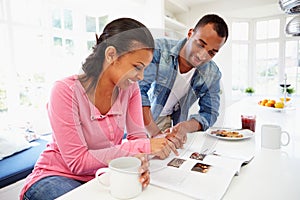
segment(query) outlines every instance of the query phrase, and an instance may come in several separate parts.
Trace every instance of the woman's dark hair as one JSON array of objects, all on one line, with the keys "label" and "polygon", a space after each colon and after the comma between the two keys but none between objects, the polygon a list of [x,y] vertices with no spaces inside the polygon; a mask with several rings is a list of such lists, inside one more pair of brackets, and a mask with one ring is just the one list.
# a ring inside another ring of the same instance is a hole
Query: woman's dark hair
[{"label": "woman's dark hair", "polygon": [[204,16],[198,21],[198,22],[195,27],[194,30],[197,31],[197,29],[211,23],[212,24],[214,24],[214,29],[220,37],[225,37],[225,41],[224,41],[225,43],[228,37],[228,27],[226,23],[222,18],[217,15],[213,14],[209,14]]},{"label": "woman's dark hair", "polygon": [[136,50],[137,45],[143,48],[153,50],[154,48],[154,40],[152,35],[148,28],[143,24],[136,20],[129,18],[120,18],[115,20],[114,20],[105,26],[103,32],[99,38],[96,34],[96,45],[94,46],[92,54],[90,54],[82,65],[82,69],[85,74],[80,79],[80,81],[85,82],[91,80],[87,89],[87,91],[95,88],[97,84],[99,76],[103,69],[103,65],[105,54],[105,49],[109,46],[114,46],[119,56],[131,51]]}]

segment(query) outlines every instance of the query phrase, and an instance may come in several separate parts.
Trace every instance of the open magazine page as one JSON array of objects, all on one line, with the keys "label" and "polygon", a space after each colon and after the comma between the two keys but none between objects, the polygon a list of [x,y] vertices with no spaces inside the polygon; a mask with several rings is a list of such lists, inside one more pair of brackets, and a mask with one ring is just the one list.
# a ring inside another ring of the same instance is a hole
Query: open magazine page
[{"label": "open magazine page", "polygon": [[[234,175],[238,173],[242,163],[249,161],[248,159],[252,159],[254,153],[246,148],[241,148],[236,143],[214,140],[216,141],[211,142],[211,137],[206,135],[204,132],[198,132],[189,134],[188,141],[184,149],[180,149],[180,155],[176,156],[173,154],[168,158],[164,160],[154,159],[150,160],[151,184],[179,192],[196,199],[221,199],[229,186]],[[248,144],[243,146],[252,146],[252,142],[248,142]],[[241,149],[236,152],[236,147]]]},{"label": "open magazine page", "polygon": [[[241,167],[244,164],[246,164],[251,161],[254,156],[255,152],[255,140],[254,138],[236,141],[220,140],[212,137],[205,132],[197,132],[193,143],[185,150],[184,154],[180,155],[182,157],[189,157],[197,159],[197,153],[200,154],[200,159],[206,162],[208,162],[218,166],[222,166],[222,167],[236,170],[236,175],[238,175]],[[210,149],[205,157],[201,156],[201,152],[206,149]],[[212,144],[213,140],[215,140],[213,148],[211,144]]]}]

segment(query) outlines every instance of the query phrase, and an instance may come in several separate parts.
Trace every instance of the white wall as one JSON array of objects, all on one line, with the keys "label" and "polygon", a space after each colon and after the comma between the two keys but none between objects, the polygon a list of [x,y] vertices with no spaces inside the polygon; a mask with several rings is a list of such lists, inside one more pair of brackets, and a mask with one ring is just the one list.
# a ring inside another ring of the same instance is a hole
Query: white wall
[{"label": "white wall", "polygon": [[163,34],[162,30],[164,27],[164,4],[162,0],[110,0],[104,2],[100,0],[86,0],[91,2],[92,7],[88,6],[88,12],[98,16],[101,12],[109,14],[111,20],[121,17],[128,17],[136,19],[144,24],[150,29],[154,36],[157,36],[157,34]]},{"label": "white wall", "polygon": [[[153,32],[154,36],[159,32],[156,30],[162,30],[164,27],[164,2],[161,0],[111,0],[107,1],[101,0],[82,0],[78,1],[68,0],[61,0],[60,3],[66,5],[66,7],[70,7],[74,9],[80,9],[81,12],[86,14],[90,16],[102,16],[108,14],[110,17],[109,21],[117,18],[124,17],[128,17],[133,18],[141,22],[147,26]],[[161,34],[161,32],[158,33]]]}]

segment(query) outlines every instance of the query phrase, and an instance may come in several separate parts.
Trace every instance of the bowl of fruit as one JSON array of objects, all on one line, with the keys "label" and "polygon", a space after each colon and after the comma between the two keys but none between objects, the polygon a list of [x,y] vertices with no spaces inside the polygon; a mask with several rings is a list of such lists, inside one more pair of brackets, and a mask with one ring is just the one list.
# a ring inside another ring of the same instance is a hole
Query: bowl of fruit
[{"label": "bowl of fruit", "polygon": [[258,102],[258,105],[264,108],[280,112],[282,112],[286,110],[295,110],[295,107],[291,105],[291,98],[287,97],[286,98],[285,102],[283,97],[282,97],[278,99],[280,100],[270,99],[266,99],[268,98],[263,99]]},{"label": "bowl of fruit", "polygon": [[283,109],[285,106],[284,101],[278,100],[280,101],[273,100],[275,99],[264,99],[260,101],[257,103],[261,106],[267,107],[270,108]]}]

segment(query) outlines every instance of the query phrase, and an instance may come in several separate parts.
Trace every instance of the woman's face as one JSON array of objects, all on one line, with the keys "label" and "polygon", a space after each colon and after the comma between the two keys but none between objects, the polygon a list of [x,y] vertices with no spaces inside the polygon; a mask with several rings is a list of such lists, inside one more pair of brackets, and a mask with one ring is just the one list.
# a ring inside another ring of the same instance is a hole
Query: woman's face
[{"label": "woman's face", "polygon": [[110,68],[112,73],[112,80],[115,85],[122,89],[125,89],[135,82],[143,79],[144,75],[144,70],[147,65],[151,62],[153,55],[152,51],[147,49],[140,49],[125,54],[121,56],[115,61],[111,64]]}]

